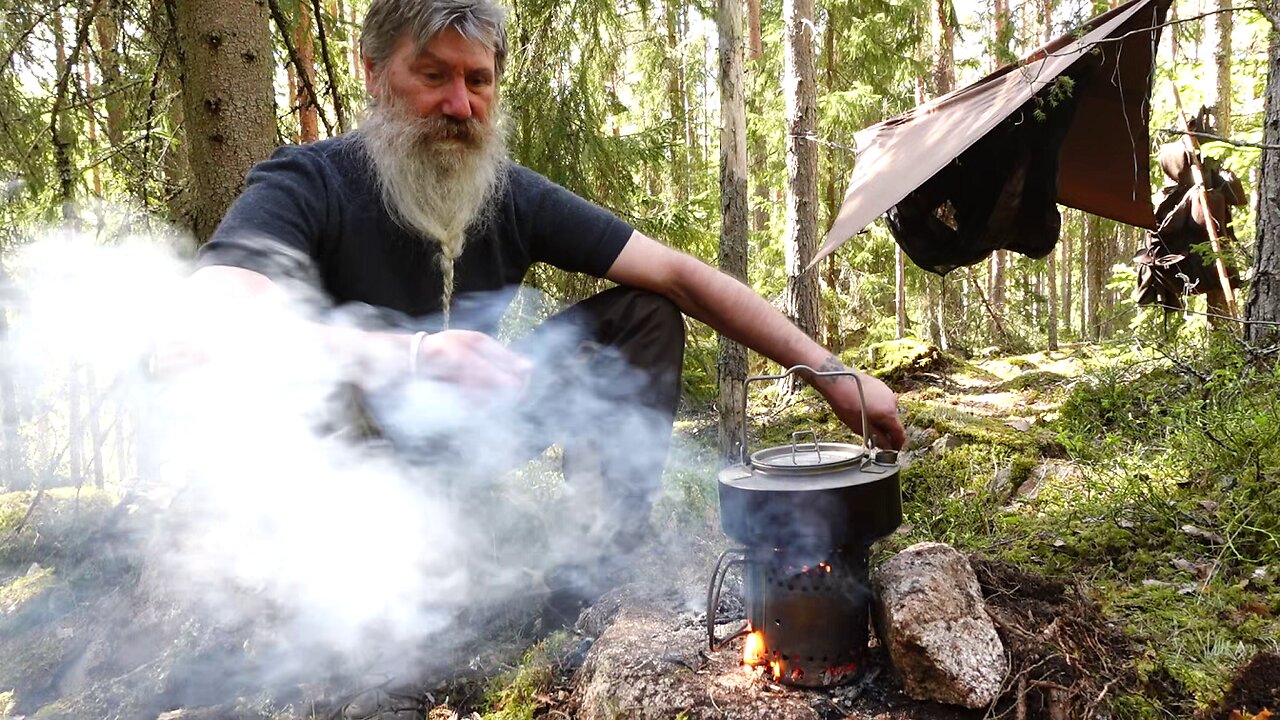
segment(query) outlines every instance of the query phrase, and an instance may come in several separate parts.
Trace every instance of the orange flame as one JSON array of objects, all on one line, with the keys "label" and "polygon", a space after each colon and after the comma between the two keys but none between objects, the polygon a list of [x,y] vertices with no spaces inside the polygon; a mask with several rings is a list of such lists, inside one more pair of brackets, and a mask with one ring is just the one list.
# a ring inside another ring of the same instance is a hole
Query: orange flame
[{"label": "orange flame", "polygon": [[743,660],[743,664],[751,666],[757,666],[765,663],[765,650],[763,634],[759,631],[752,631],[747,635],[744,643]]}]

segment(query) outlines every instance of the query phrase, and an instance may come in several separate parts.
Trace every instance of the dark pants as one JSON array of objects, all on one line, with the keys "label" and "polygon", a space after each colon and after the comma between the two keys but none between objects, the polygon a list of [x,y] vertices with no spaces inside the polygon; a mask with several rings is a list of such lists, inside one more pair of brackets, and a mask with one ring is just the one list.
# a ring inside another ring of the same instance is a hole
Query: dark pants
[{"label": "dark pants", "polygon": [[673,302],[660,295],[629,287],[615,287],[585,300],[550,318],[523,344],[536,348],[535,384],[522,414],[530,432],[532,455],[554,443],[563,447],[566,479],[572,486],[576,475],[591,475],[597,460],[602,479],[600,520],[612,525],[613,550],[630,551],[643,536],[652,504],[659,489],[680,393],[685,334],[683,316]]}]

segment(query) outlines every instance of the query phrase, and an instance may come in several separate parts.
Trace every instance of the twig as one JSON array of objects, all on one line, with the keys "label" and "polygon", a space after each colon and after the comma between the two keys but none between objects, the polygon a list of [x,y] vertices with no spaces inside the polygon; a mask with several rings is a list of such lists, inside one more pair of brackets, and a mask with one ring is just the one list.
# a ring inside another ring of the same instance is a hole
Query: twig
[{"label": "twig", "polygon": [[1004,327],[1000,319],[990,303],[984,290],[976,277],[972,266],[968,266],[967,271],[970,279],[978,293],[989,315],[996,326],[997,331],[1005,339],[1006,343],[1012,344],[1012,339]]},{"label": "twig", "polygon": [[1183,131],[1161,128],[1156,131],[1169,136],[1189,135],[1197,138],[1201,138],[1241,147],[1249,147],[1267,150],[1280,150],[1280,145],[1253,142],[1235,139],[1211,133],[1196,131]]},{"label": "twig", "polygon": [[313,12],[318,32],[318,37],[321,48],[321,53],[328,77],[329,89],[338,123],[339,131],[345,133],[348,128],[344,108],[338,87],[337,74],[334,67],[329,47],[322,8],[320,0],[312,0]]},{"label": "twig", "polygon": [[[73,110],[91,106],[94,102],[125,91],[148,81],[139,78],[95,95],[87,96],[80,100],[60,106],[59,111]],[[52,110],[40,110],[22,117],[8,120],[10,122],[28,122],[46,114]]]},{"label": "twig", "polygon": [[1025,674],[1018,677],[1017,689],[1016,720],[1027,720],[1027,704],[1026,700],[1027,688],[1027,680]]},{"label": "twig", "polygon": [[1216,319],[1227,320],[1233,321],[1245,325],[1260,325],[1280,327],[1280,322],[1263,320],[1252,320],[1227,316],[1208,312],[1198,311],[1157,303],[1145,305],[1140,307],[1160,308],[1169,311],[1198,315]]}]

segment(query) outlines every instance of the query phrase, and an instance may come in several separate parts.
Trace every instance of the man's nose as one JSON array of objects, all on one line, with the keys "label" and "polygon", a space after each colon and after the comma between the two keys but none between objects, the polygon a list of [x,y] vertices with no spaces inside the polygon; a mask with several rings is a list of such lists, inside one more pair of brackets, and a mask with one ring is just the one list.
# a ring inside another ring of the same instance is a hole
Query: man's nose
[{"label": "man's nose", "polygon": [[464,79],[459,77],[447,85],[445,89],[445,98],[442,104],[442,111],[446,116],[458,119],[467,119],[471,117],[472,113],[468,91]]}]

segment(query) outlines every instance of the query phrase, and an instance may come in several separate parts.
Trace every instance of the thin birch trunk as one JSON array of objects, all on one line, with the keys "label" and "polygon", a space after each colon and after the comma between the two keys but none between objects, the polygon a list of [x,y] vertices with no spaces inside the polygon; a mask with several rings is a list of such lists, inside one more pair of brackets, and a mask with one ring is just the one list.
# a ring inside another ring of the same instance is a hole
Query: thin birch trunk
[{"label": "thin birch trunk", "polygon": [[[721,114],[720,151],[722,220],[719,253],[720,270],[746,283],[748,270],[748,182],[746,137],[745,76],[743,65],[742,0],[719,0],[718,14],[719,38],[719,75]],[[718,435],[720,455],[727,462],[737,462],[743,449],[740,443],[747,422],[743,391],[747,372],[747,352],[744,346],[721,335],[718,340],[717,372],[719,411]]]}]

